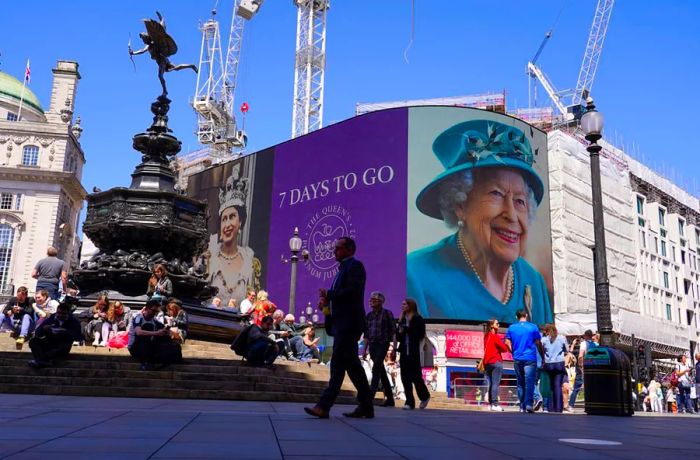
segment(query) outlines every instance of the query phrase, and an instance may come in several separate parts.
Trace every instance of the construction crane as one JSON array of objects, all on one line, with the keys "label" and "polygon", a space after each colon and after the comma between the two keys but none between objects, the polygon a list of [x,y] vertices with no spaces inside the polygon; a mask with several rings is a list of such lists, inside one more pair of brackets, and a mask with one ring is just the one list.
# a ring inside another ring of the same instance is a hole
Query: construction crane
[{"label": "construction crane", "polygon": [[[574,90],[557,91],[552,83],[540,68],[534,62],[539,56],[544,46],[551,35],[551,31],[547,34],[533,60],[528,63],[528,75],[534,76],[538,79],[565,120],[570,120],[574,118],[574,112],[578,111],[584,90],[591,90],[599,62],[614,0],[598,0],[597,5],[584,56],[577,84]],[[564,102],[567,98],[570,102],[567,106]]]},{"label": "construction crane", "polygon": [[197,136],[200,143],[211,146],[211,155],[215,161],[223,161],[231,157],[235,149],[243,149],[248,141],[245,132],[238,130],[234,110],[234,100],[245,22],[251,19],[258,11],[264,0],[234,0],[232,21],[225,61],[223,60],[220,33],[220,25],[216,17],[218,1],[213,10],[211,18],[200,26],[202,33],[199,68],[194,100],[191,104],[198,115]]},{"label": "construction crane", "polygon": [[553,30],[549,30],[545,35],[545,36],[532,60],[528,62],[527,74],[530,78],[528,80],[528,107],[531,108],[534,101],[534,105],[537,105],[537,85],[533,84],[533,80],[537,77],[536,73],[532,70],[530,65],[535,66],[537,61],[541,54],[544,48],[548,42],[552,35]]},{"label": "construction crane", "polygon": [[584,90],[592,91],[592,87],[598,67],[603,46],[606,35],[611,14],[614,4],[614,0],[598,0],[594,17],[577,82],[571,101],[571,106],[577,106],[581,104]]},{"label": "construction crane", "polygon": [[293,0],[297,8],[297,22],[294,93],[293,106],[292,139],[322,127],[324,87],[326,30],[326,17],[330,4],[330,0]]}]

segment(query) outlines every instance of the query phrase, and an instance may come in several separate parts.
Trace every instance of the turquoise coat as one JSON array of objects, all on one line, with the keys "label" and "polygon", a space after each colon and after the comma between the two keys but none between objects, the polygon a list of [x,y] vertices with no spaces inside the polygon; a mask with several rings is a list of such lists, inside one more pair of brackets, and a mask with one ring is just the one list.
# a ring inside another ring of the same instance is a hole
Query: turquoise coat
[{"label": "turquoise coat", "polygon": [[526,286],[530,286],[532,302],[531,322],[538,324],[551,323],[553,318],[549,297],[543,277],[524,258],[519,258],[513,263],[514,277],[514,292],[507,304],[503,304],[490,293],[486,289],[464,259],[457,245],[455,233],[433,245],[410,253],[407,260],[407,286],[408,296],[416,300],[420,313],[424,318],[435,319],[455,319],[477,321],[485,321],[492,318],[504,323],[516,323],[515,313],[518,309],[525,308],[524,297]]}]

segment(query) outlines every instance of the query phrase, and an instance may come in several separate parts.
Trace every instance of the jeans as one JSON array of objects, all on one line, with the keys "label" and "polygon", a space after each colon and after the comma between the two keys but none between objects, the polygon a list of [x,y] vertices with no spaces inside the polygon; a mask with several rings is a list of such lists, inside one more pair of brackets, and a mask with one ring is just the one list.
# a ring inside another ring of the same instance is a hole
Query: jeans
[{"label": "jeans", "polygon": [[563,412],[563,404],[562,387],[566,373],[564,362],[557,362],[555,363],[545,363],[544,370],[548,373],[550,381],[552,396],[550,405],[547,409],[551,412]]},{"label": "jeans", "polygon": [[273,344],[263,339],[259,339],[251,344],[247,353],[246,358],[251,365],[272,364],[279,354],[275,349]]},{"label": "jeans", "polygon": [[485,373],[489,383],[488,387],[488,391],[489,403],[492,405],[498,405],[499,399],[499,386],[503,371],[503,364],[500,360],[499,362],[492,363],[485,366]]},{"label": "jeans", "polygon": [[[34,322],[32,316],[28,314],[24,314],[22,318],[21,323],[19,329],[19,337],[26,337],[33,330]],[[9,317],[3,314],[2,322],[0,322],[0,329],[6,329],[11,331],[15,331],[14,321],[12,317]]]},{"label": "jeans", "polygon": [[535,383],[533,397],[533,399],[535,402],[543,400],[543,398],[539,388],[540,382],[540,378],[542,370],[539,366],[536,370]]},{"label": "jeans", "polygon": [[537,369],[537,365],[536,361],[532,361],[514,360],[514,367],[517,383],[517,392],[521,410],[533,409],[533,404]]},{"label": "jeans", "polygon": [[683,384],[679,383],[678,387],[679,391],[679,397],[678,412],[681,413],[683,412],[692,413],[694,412],[692,405],[692,401],[690,397],[690,386],[684,386]]},{"label": "jeans", "polygon": [[48,291],[49,299],[57,300],[59,298],[58,291],[58,284],[50,283],[52,282],[37,281],[37,283],[35,291],[38,292],[42,290]]},{"label": "jeans", "polygon": [[573,409],[578,395],[583,385],[583,371],[580,367],[576,367],[576,374],[574,384],[569,400],[569,407]]}]

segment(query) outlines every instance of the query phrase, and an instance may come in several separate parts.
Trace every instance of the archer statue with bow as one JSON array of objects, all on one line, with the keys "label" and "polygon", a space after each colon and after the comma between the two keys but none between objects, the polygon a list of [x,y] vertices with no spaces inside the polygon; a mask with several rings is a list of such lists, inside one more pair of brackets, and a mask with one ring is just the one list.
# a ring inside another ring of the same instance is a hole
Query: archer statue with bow
[{"label": "archer statue with bow", "polygon": [[143,19],[147,31],[139,34],[145,45],[141,50],[133,51],[129,42],[128,49],[133,64],[133,56],[143,54],[148,51],[151,57],[158,65],[158,76],[162,86],[162,97],[168,94],[164,77],[164,73],[173,71],[177,71],[189,68],[198,73],[197,65],[191,64],[185,64],[173,65],[170,61],[169,57],[177,53],[177,45],[171,36],[166,32],[164,19],[160,13],[156,12],[159,21],[151,19]]}]

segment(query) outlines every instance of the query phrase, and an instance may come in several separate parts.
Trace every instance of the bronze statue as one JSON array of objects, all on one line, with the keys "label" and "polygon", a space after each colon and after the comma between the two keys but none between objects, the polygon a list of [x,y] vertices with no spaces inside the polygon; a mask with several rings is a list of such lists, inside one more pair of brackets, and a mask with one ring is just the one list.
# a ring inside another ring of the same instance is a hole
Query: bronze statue
[{"label": "bronze statue", "polygon": [[164,72],[177,71],[189,68],[198,73],[197,65],[191,64],[184,64],[174,65],[170,62],[169,57],[177,53],[177,45],[171,36],[166,32],[164,19],[160,13],[156,12],[159,21],[151,19],[143,19],[147,31],[139,34],[145,44],[144,48],[136,51],[132,51],[130,43],[128,49],[130,56],[142,54],[148,51],[151,57],[158,65],[158,76],[163,90],[162,97],[168,94],[164,77]]}]

